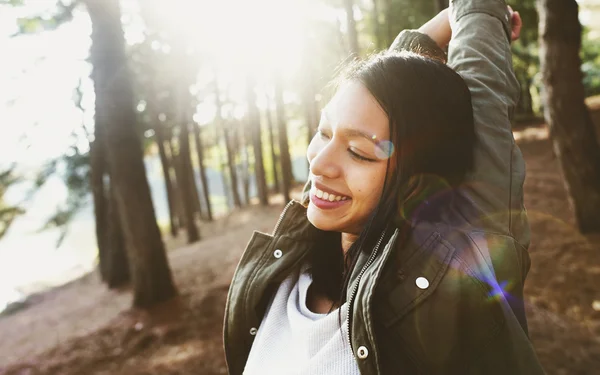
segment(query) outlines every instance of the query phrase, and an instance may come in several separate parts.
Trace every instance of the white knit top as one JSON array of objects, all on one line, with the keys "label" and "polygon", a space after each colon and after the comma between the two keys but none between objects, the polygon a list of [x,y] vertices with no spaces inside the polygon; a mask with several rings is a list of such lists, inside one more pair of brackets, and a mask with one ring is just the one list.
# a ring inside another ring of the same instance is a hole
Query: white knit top
[{"label": "white knit top", "polygon": [[306,272],[307,266],[293,273],[282,282],[271,302],[256,334],[243,375],[266,375],[270,374],[287,375],[359,375],[360,373],[347,338],[347,302],[341,306],[341,319],[342,327],[340,331],[337,309],[328,314],[321,314],[310,311],[306,304],[307,291],[312,281],[310,274]]}]

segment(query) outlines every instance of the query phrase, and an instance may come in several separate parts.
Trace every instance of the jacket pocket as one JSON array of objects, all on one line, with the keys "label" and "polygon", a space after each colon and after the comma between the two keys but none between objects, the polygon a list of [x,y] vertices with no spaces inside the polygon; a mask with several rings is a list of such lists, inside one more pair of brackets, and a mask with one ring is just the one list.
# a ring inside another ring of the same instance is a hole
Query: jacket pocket
[{"label": "jacket pocket", "polygon": [[411,310],[420,304],[434,292],[448,268],[455,250],[451,244],[443,240],[438,233],[433,233],[425,242],[398,270],[396,274],[396,283],[391,289],[385,301],[386,307],[381,309],[380,314],[384,326],[388,328],[400,320]]}]

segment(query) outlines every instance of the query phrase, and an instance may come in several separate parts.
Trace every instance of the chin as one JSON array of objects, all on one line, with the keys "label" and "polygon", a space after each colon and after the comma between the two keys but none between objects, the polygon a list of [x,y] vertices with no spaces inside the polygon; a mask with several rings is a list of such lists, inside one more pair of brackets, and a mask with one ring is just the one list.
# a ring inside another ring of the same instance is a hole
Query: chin
[{"label": "chin", "polygon": [[326,214],[325,214],[317,208],[310,202],[307,211],[307,217],[310,223],[317,228],[321,230],[328,231],[340,231],[334,220]]}]

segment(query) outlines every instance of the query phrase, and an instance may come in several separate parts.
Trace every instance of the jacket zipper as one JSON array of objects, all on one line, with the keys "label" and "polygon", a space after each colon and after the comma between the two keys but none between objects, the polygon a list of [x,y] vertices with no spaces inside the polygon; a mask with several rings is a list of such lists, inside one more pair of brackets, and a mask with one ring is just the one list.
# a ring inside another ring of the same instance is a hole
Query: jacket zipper
[{"label": "jacket zipper", "polygon": [[288,209],[295,203],[292,199],[291,201],[287,203],[282,212],[277,222],[273,231],[272,236],[274,236],[276,235]]},{"label": "jacket zipper", "polygon": [[360,272],[358,276],[351,294],[348,300],[347,311],[348,318],[347,319],[347,337],[350,348],[352,348],[351,335],[351,325],[352,307],[352,303],[358,289],[358,286],[362,277],[366,270],[372,263],[376,257],[380,246],[383,239],[385,235],[385,229],[375,247],[372,253],[363,267]]}]

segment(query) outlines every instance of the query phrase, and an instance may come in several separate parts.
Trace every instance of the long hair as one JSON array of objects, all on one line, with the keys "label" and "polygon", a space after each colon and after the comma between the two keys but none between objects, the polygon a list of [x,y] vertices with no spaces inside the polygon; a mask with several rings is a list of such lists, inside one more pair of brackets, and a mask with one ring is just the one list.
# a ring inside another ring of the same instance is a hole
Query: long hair
[{"label": "long hair", "polygon": [[473,166],[473,151],[475,136],[470,92],[460,75],[440,61],[410,52],[386,52],[375,55],[364,61],[354,62],[336,82],[357,81],[364,85],[379,103],[389,119],[389,132],[394,152],[388,160],[385,180],[380,201],[371,214],[359,235],[344,256],[338,236],[331,236],[326,242],[313,249],[310,258],[314,288],[341,306],[346,300],[346,294],[353,271],[361,252],[369,255],[379,241],[388,239],[395,227],[402,228],[406,234],[417,208],[427,199],[441,190],[449,191],[461,184]]}]

